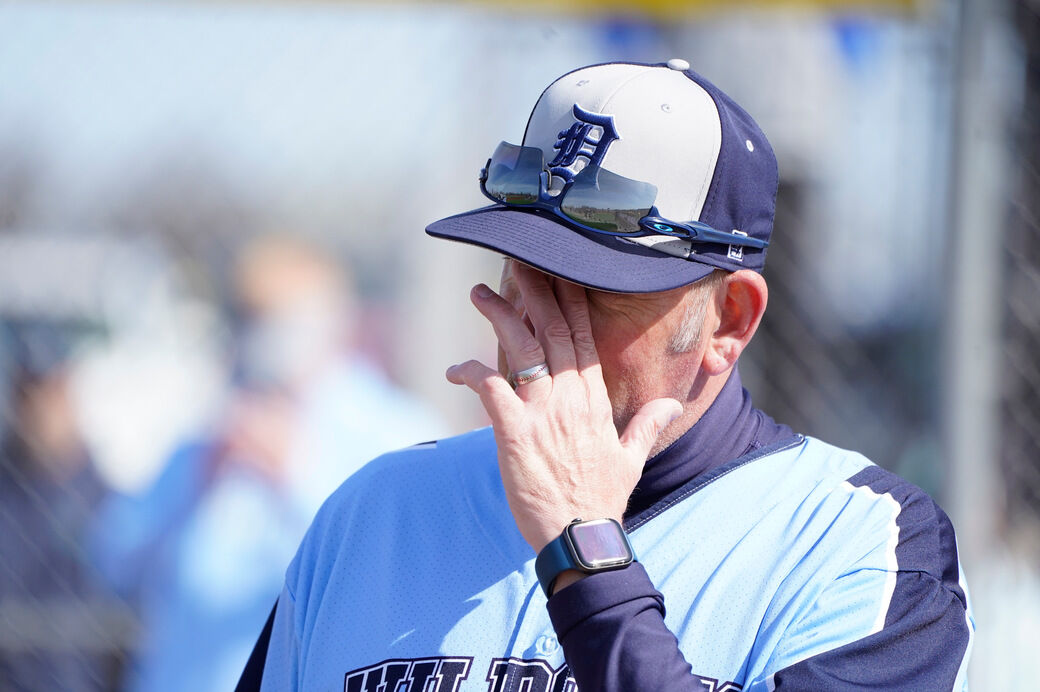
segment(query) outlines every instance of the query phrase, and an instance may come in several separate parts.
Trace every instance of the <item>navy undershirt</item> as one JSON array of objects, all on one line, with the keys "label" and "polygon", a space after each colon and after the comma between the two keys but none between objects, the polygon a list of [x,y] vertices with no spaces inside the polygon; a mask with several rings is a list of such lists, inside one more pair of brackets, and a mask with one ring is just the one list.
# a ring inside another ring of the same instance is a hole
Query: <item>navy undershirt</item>
[{"label": "navy undershirt", "polygon": [[629,501],[626,519],[636,516],[693,479],[725,463],[757,449],[790,437],[794,434],[789,427],[775,423],[771,417],[752,407],[750,395],[743,387],[736,367],[716,398],[695,425],[669,446],[647,461],[641,478]]},{"label": "navy undershirt", "polygon": [[[559,591],[548,600],[548,611],[579,689],[602,690],[643,689],[704,690],[679,650],[676,638],[665,626],[663,596],[656,590],[640,563],[633,563],[625,569],[591,575]],[[794,437],[793,431],[752,406],[750,396],[743,388],[736,367],[711,406],[686,433],[647,462],[640,481],[632,495],[625,517],[626,524],[693,480],[706,475],[726,463],[759,449]],[[614,652],[608,661],[605,651]]]}]

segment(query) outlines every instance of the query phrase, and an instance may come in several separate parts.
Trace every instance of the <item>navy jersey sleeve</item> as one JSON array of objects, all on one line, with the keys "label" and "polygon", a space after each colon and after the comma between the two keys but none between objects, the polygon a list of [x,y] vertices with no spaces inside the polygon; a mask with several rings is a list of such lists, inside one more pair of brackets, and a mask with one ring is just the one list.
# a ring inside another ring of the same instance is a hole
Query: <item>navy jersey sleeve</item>
[{"label": "navy jersey sleeve", "polygon": [[561,590],[548,600],[548,610],[564,650],[566,659],[579,688],[583,690],[635,690],[704,691],[701,679],[694,675],[679,649],[677,638],[664,624],[664,598],[654,587],[642,566],[637,562],[622,570],[591,575]]},{"label": "navy jersey sleeve", "polygon": [[[638,562],[621,571],[592,575],[560,591],[549,600],[548,609],[579,689],[612,690],[704,690],[706,682],[715,690],[804,690],[808,689],[959,690],[965,687],[965,666],[974,629],[960,573],[953,530],[948,518],[923,492],[875,466],[848,480],[851,485],[868,489],[899,507],[894,519],[899,531],[885,566],[868,560],[855,564],[823,590],[815,602],[786,632],[765,673],[741,684],[702,679],[692,672],[664,621],[665,601]],[[848,626],[835,624],[849,609],[879,614],[875,622],[864,631],[861,618],[850,618]],[[887,584],[880,604],[876,586],[880,577]]]},{"label": "navy jersey sleeve", "polygon": [[[865,684],[876,690],[958,690],[966,688],[966,665],[975,628],[960,570],[953,527],[945,513],[920,489],[877,467],[869,467],[849,480],[850,484],[891,499],[899,508],[895,521],[899,536],[890,554],[891,568],[887,571],[890,587],[873,631],[843,645],[807,656],[774,672],[768,683],[771,689],[846,689]],[[814,634],[824,627],[831,612],[856,603],[857,587],[876,566],[855,565],[819,597],[824,606],[811,609],[787,638],[790,647],[809,647]]]},{"label": "navy jersey sleeve", "polygon": [[882,630],[838,648],[817,654],[774,673],[768,684],[770,688],[778,690],[824,689],[829,690],[861,689],[865,685],[876,690],[960,690],[966,687],[961,663],[966,659],[970,636],[963,605],[954,593],[928,575],[910,572],[898,574],[894,601]]}]

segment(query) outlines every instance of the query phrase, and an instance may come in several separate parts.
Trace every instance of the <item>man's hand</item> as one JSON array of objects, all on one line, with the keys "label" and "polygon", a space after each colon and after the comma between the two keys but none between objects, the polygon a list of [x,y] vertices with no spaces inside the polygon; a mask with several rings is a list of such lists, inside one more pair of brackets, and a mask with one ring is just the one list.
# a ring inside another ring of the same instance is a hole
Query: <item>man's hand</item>
[{"label": "man's hand", "polygon": [[621,518],[654,442],[661,430],[683,410],[675,399],[656,399],[643,405],[620,436],[613,423],[613,415],[595,345],[585,288],[513,262],[513,277],[524,314],[485,285],[477,285],[470,294],[474,305],[492,324],[509,369],[515,372],[546,362],[552,374],[512,389],[502,374],[473,359],[447,369],[449,381],[468,386],[478,394],[492,422],[498,449],[499,466],[509,505],[521,533],[536,553],[558,536],[572,519]]}]

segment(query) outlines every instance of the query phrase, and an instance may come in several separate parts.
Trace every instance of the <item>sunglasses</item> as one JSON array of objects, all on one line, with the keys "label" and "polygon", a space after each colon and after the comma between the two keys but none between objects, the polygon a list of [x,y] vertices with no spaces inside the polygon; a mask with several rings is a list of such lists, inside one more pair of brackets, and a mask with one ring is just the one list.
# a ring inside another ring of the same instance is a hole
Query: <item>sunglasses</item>
[{"label": "sunglasses", "polygon": [[654,204],[658,189],[652,184],[626,178],[596,166],[587,166],[565,184],[559,193],[549,193],[550,176],[541,148],[520,146],[501,142],[481,172],[480,183],[483,194],[493,201],[512,207],[532,208],[547,211],[584,230],[623,237],[666,235],[702,243],[714,243],[761,249],[768,247],[768,242],[738,232],[725,233],[697,221],[675,222],[660,217]]}]

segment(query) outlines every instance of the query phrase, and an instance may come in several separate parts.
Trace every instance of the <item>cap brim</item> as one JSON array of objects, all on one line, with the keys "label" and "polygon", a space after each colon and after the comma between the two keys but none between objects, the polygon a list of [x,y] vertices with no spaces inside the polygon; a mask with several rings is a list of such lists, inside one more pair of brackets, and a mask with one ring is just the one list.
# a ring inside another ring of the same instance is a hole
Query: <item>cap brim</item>
[{"label": "cap brim", "polygon": [[579,231],[565,225],[549,215],[536,211],[493,205],[442,219],[429,225],[425,231],[432,236],[479,246],[504,254],[547,273],[594,289],[622,293],[645,293],[669,290],[694,283],[711,273],[716,267],[664,254],[610,235]]}]

